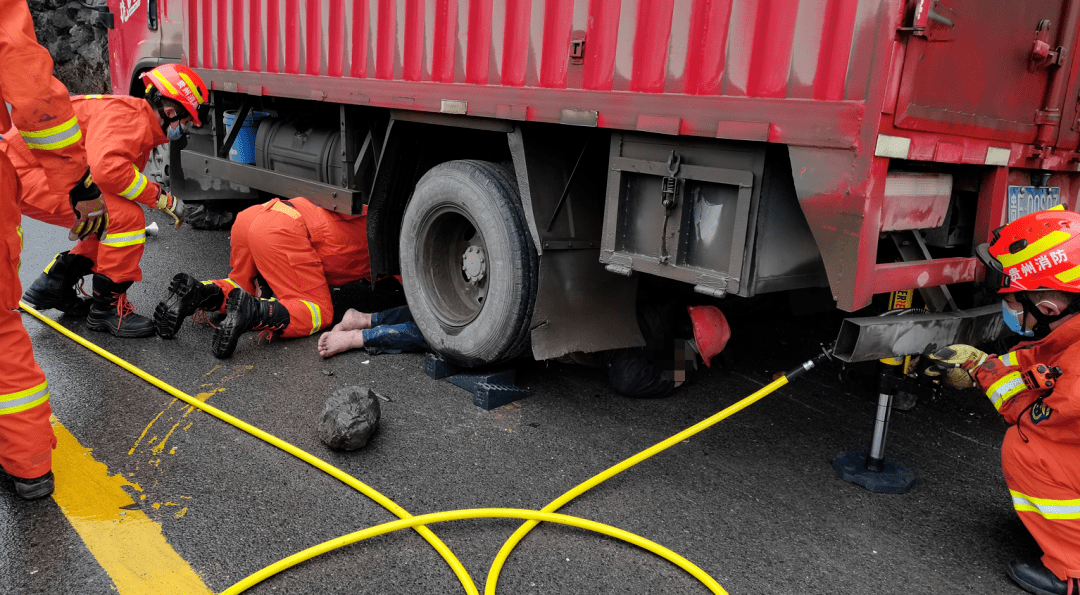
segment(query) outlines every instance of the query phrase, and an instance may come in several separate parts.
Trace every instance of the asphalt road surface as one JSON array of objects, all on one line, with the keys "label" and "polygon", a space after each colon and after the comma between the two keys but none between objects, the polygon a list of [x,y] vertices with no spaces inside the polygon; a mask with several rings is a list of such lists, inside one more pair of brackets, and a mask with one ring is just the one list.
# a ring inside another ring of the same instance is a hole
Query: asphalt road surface
[{"label": "asphalt road surface", "polygon": [[[885,455],[914,471],[918,482],[904,495],[873,494],[838,477],[831,462],[840,452],[868,449],[877,395],[858,382],[841,382],[838,364],[828,363],[735,415],[587,492],[560,512],[618,527],[660,544],[692,561],[733,595],[802,594],[1021,593],[1003,573],[1011,558],[1038,556],[1037,547],[1016,518],[1000,471],[999,446],[1006,427],[983,396],[971,392],[921,397],[913,409],[893,414]],[[707,370],[669,399],[636,401],[619,397],[590,369],[525,361],[516,366],[518,384],[533,391],[529,398],[489,411],[473,406],[470,393],[424,374],[422,354],[371,356],[361,350],[323,359],[316,354],[317,337],[259,343],[245,336],[231,360],[217,361],[209,350],[213,329],[187,322],[175,339],[122,340],[87,330],[83,321],[46,312],[66,327],[158,379],[326,461],[379,491],[413,515],[483,507],[539,509],[591,476],[737,402],[817,352],[819,343],[835,338],[839,319],[821,314],[798,315],[786,295],[772,299],[724,302],[734,333],[722,365]],[[372,500],[322,471],[182,402],[24,314],[38,360],[48,375],[60,441],[57,496],[30,503],[17,499],[9,480],[0,479],[0,591],[7,593],[160,593],[221,592],[254,572],[308,547],[397,518]],[[499,593],[708,593],[702,583],[668,561],[632,545],[577,528],[542,524],[511,553],[498,581]],[[254,586],[249,593],[453,594],[466,591],[447,563],[416,533],[408,529],[352,544],[300,564]],[[165,228],[145,245],[144,278],[128,294],[141,313],[150,315],[178,270],[209,280],[228,273],[228,231],[171,230],[156,211],[147,217]],[[368,448],[348,453],[331,451],[317,437],[316,419],[327,396],[344,386],[370,387],[383,396],[381,426]],[[430,525],[483,592],[493,558],[520,521],[476,519]],[[64,231],[27,220],[22,282],[29,284],[56,252],[69,246]],[[388,288],[339,290],[336,302],[376,310],[402,298]]]}]

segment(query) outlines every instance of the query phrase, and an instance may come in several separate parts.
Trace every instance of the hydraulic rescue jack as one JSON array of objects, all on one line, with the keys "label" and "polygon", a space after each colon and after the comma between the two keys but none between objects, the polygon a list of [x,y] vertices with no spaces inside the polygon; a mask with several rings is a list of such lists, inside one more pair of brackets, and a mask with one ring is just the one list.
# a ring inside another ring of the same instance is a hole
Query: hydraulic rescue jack
[{"label": "hydraulic rescue jack", "polygon": [[[884,460],[885,437],[893,408],[893,401],[896,395],[902,392],[919,397],[932,395],[938,388],[937,382],[922,373],[931,363],[928,358],[922,358],[919,364],[913,366],[913,357],[907,356],[900,358],[884,358],[880,360],[878,371],[879,394],[872,441],[869,452],[842,452],[833,461],[834,469],[847,481],[861,486],[874,493],[903,493],[912,487],[915,481],[915,475],[899,462]],[[1028,389],[1052,388],[1063,372],[1060,368],[1037,364],[1021,374]]]},{"label": "hydraulic rescue jack", "polygon": [[832,460],[834,468],[843,479],[861,486],[874,493],[904,493],[912,487],[916,479],[914,473],[898,462],[884,460],[885,439],[893,407],[894,398],[901,391],[919,397],[931,395],[934,391],[929,379],[920,373],[913,378],[909,376],[912,358],[908,356],[900,358],[884,358],[880,360],[878,371],[878,383],[879,391],[873,435],[869,452],[844,451]]},{"label": "hydraulic rescue jack", "polygon": [[896,315],[845,319],[842,324],[835,346],[834,354],[837,359],[848,363],[878,360],[878,397],[873,436],[869,452],[842,452],[833,461],[834,468],[842,478],[876,493],[905,493],[915,482],[915,475],[898,462],[884,460],[885,439],[896,395],[902,392],[918,396],[932,393],[937,388],[920,372],[930,365],[925,357],[916,370],[911,370],[913,356],[932,353],[943,347],[958,343],[974,345],[987,344],[1007,334],[999,305],[993,305],[963,311],[940,313],[927,313],[909,310]]}]

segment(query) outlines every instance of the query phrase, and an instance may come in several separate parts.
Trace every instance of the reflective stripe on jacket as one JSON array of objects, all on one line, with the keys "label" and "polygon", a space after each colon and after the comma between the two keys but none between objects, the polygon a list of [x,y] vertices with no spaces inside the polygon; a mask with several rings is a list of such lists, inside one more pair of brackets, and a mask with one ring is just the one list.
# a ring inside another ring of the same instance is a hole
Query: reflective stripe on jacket
[{"label": "reflective stripe on jacket", "polygon": [[24,0],[0,0],[0,100],[10,105],[11,114],[0,104],[0,134],[7,139],[15,132],[11,130],[13,123],[28,147],[49,173],[49,183],[53,191],[66,195],[85,172],[87,165],[83,134],[64,85],[52,76],[53,62],[47,50],[38,44],[27,4]]}]

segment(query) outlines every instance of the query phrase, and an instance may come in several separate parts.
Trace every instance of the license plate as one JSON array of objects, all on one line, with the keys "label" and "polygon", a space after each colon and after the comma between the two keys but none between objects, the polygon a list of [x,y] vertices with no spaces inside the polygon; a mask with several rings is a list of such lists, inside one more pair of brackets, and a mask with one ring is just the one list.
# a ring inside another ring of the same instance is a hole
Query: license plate
[{"label": "license plate", "polygon": [[1011,222],[1024,215],[1031,213],[1048,209],[1061,203],[1060,187],[1009,186],[1007,207],[1008,211],[1007,221]]}]

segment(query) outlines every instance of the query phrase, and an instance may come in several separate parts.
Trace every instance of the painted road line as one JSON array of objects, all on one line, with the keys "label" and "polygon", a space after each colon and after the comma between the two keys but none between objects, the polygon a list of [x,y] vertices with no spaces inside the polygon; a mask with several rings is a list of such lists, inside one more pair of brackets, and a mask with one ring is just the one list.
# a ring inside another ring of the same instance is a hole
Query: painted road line
[{"label": "painted road line", "polygon": [[163,593],[179,595],[211,593],[188,563],[176,553],[163,536],[160,525],[149,518],[121,486],[127,485],[139,490],[138,486],[126,480],[121,474],[110,475],[106,465],[95,460],[70,432],[54,418],[53,427],[57,440],[57,447],[53,454],[53,471],[56,477],[56,487],[53,497],[97,561],[110,577],[120,595],[157,595]]}]

